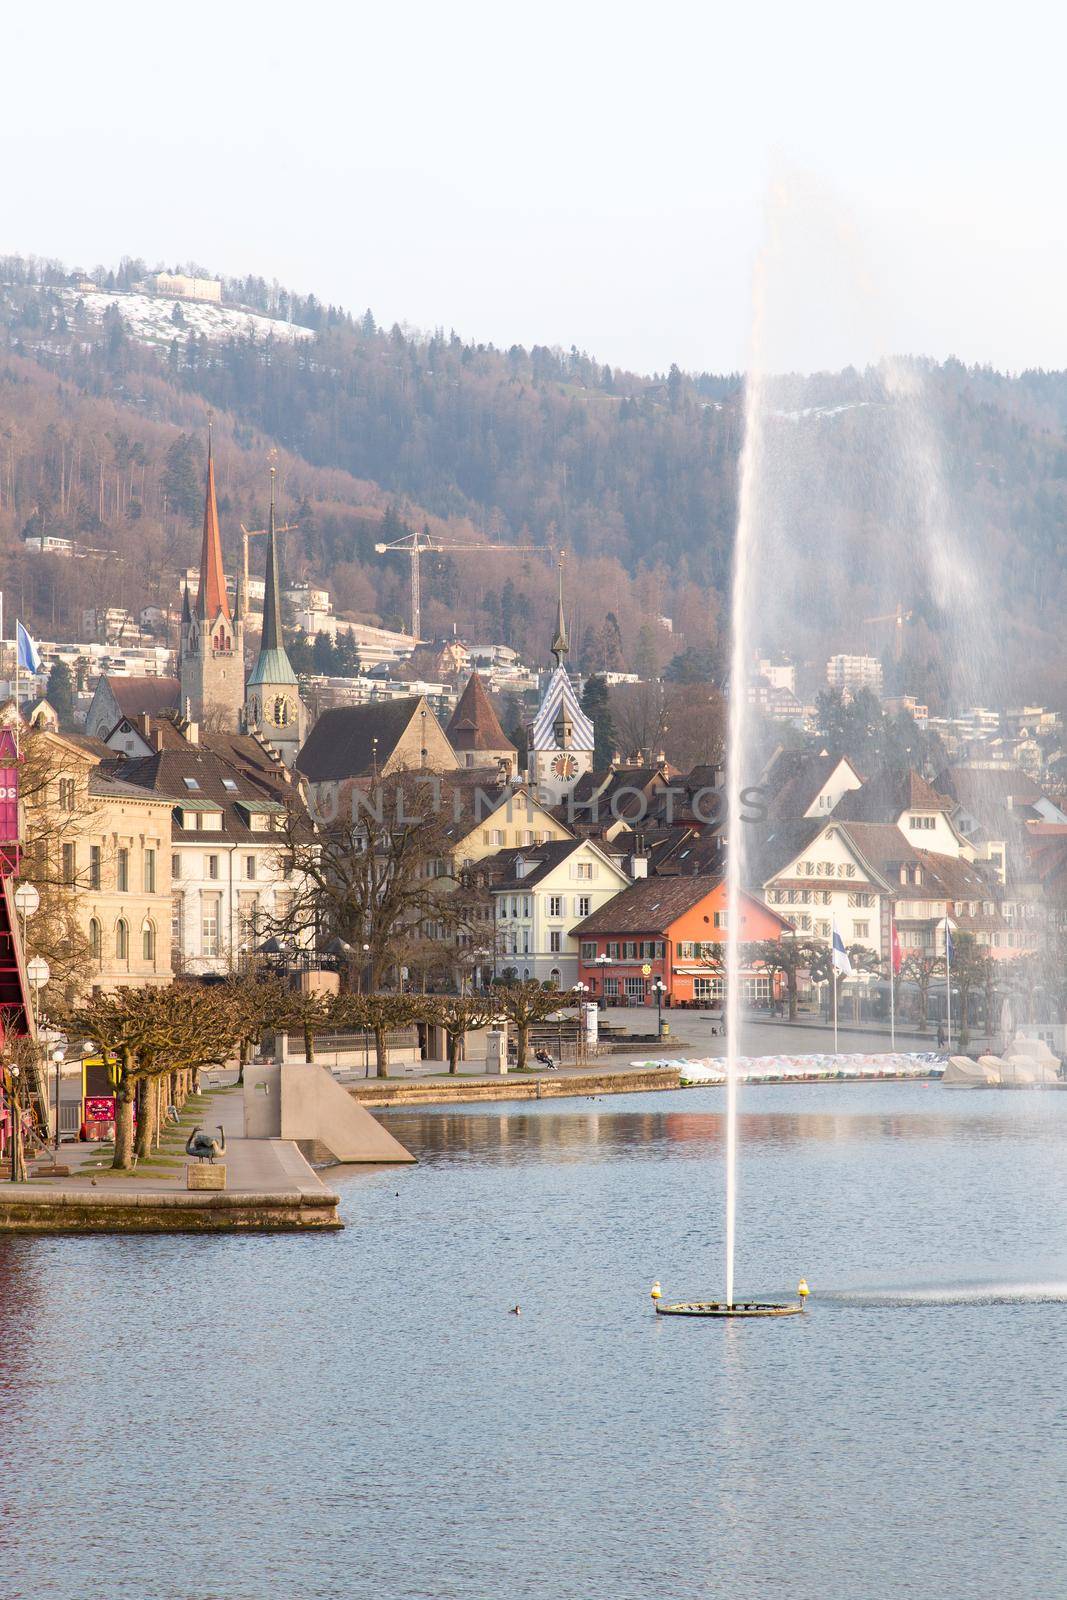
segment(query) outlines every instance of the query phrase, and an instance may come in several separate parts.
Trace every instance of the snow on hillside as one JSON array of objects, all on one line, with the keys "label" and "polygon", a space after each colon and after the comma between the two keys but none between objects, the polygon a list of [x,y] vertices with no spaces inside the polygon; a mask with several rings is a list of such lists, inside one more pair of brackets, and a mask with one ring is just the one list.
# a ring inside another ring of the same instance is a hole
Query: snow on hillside
[{"label": "snow on hillside", "polygon": [[[291,343],[314,337],[312,330],[251,312],[212,303],[183,300],[134,292],[82,291],[74,289],[58,290],[69,318],[78,300],[82,301],[91,319],[99,322],[111,306],[115,306],[130,328],[132,336],[142,342],[152,344],[183,340],[190,331],[213,340],[252,334],[256,339],[271,337],[280,342]],[[184,321],[177,325],[172,319],[175,304],[180,305]]]}]

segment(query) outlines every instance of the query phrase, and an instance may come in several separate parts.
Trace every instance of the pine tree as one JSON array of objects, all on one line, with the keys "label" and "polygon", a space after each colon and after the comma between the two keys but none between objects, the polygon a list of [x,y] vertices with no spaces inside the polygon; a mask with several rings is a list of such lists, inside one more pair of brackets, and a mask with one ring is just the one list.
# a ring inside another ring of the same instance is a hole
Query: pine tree
[{"label": "pine tree", "polygon": [[617,753],[617,736],[611,712],[608,686],[603,676],[593,675],[585,683],[581,701],[582,709],[593,723],[595,736],[593,760],[595,769],[601,770],[609,765]]},{"label": "pine tree", "polygon": [[50,671],[45,696],[57,714],[61,728],[70,728],[73,723],[73,680],[69,667],[63,661],[55,661]]}]

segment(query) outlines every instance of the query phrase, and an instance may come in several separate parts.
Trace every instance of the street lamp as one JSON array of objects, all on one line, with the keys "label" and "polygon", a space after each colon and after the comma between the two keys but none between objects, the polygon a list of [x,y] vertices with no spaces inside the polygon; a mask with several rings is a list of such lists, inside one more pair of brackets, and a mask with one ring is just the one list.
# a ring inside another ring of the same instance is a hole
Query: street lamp
[{"label": "street lamp", "polygon": [[19,1182],[19,1157],[22,1130],[21,1121],[21,1106],[19,1094],[19,1085],[20,1069],[18,1065],[12,1065],[9,1069],[11,1088],[9,1108],[9,1119],[11,1142],[11,1182]]},{"label": "street lamp", "polygon": [[652,985],[657,1001],[657,1038],[663,1038],[662,1005],[666,987],[661,977],[657,977]]},{"label": "street lamp", "polygon": [[52,1056],[55,1063],[56,1074],[55,1093],[55,1122],[54,1145],[55,1150],[58,1154],[60,1146],[60,1114],[61,1092],[61,1076],[62,1064],[65,1058],[65,1048],[61,1045],[55,1045],[52,1050]]},{"label": "street lamp", "polygon": [[576,1039],[576,1067],[580,1065],[582,1045],[584,1041],[585,1025],[585,996],[590,992],[589,987],[585,982],[580,980],[574,985],[573,992],[578,996],[578,1025]]},{"label": "street lamp", "polygon": [[606,953],[602,953],[594,958],[594,965],[600,970],[601,976],[601,1000],[605,1008],[607,1004],[607,997],[604,988],[604,974],[606,967],[611,964],[611,959]]}]

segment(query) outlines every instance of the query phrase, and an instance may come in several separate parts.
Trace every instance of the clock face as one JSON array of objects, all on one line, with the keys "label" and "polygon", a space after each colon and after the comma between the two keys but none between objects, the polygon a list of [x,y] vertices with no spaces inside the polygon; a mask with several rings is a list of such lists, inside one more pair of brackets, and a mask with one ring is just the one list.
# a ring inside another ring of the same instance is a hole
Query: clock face
[{"label": "clock face", "polygon": [[276,726],[283,727],[288,725],[291,715],[291,703],[287,697],[279,696],[274,700],[272,708],[272,720]]},{"label": "clock face", "polygon": [[579,768],[577,760],[573,755],[566,753],[559,753],[553,757],[550,766],[550,770],[555,779],[568,781],[577,777]]}]

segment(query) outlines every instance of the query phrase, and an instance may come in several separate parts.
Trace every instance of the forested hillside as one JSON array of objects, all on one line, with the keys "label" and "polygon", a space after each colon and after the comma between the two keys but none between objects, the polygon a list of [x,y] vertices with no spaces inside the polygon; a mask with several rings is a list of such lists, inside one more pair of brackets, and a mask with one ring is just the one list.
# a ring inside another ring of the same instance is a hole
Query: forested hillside
[{"label": "forested hillside", "polygon": [[[0,367],[0,540],[9,562],[28,523],[118,550],[130,599],[158,588],[194,552],[206,410],[216,415],[223,519],[231,545],[238,520],[261,515],[266,452],[279,447],[288,512],[301,522],[286,555],[291,569],[331,582],[343,611],[395,620],[407,615],[405,565],[373,554],[374,541],[427,521],[445,539],[533,545],[535,555],[457,555],[427,566],[424,632],[457,623],[467,635],[504,637],[529,654],[541,657],[551,612],[554,555],[570,552],[578,654],[588,666],[661,663],[682,644],[721,650],[721,613],[732,551],[743,390],[739,376],[641,376],[606,367],[581,352],[470,345],[451,334],[378,328],[370,311],[356,316],[251,278],[225,285],[229,299],[311,329],[313,337],[209,336],[187,327],[177,305],[170,342],[149,344],[132,337],[119,292],[100,318],[90,313],[58,264],[0,261],[4,353]],[[1049,636],[1067,597],[1064,508],[1067,491],[1067,375],[1035,372],[1012,378],[950,362],[925,373],[930,402],[944,440],[947,484],[959,523],[990,552],[989,580],[1003,598],[1012,692],[1064,696],[1063,668],[1034,642]],[[827,472],[866,449],[877,423],[871,376],[850,372],[797,382],[797,425],[825,429]],[[795,638],[762,642],[806,652],[826,630],[840,633],[840,648],[856,648],[855,621],[884,598],[866,593],[861,558],[843,593],[827,591],[827,614],[798,617]],[[65,615],[83,578],[57,576],[53,560],[27,565],[27,602],[44,626],[50,608]],[[937,698],[937,618],[918,616],[914,648],[909,689]],[[144,268],[126,261],[101,287],[129,288]],[[886,528],[857,526],[855,540],[885,538]],[[677,638],[654,626],[662,614],[673,617]]]}]

